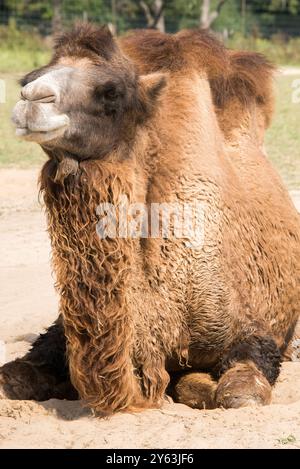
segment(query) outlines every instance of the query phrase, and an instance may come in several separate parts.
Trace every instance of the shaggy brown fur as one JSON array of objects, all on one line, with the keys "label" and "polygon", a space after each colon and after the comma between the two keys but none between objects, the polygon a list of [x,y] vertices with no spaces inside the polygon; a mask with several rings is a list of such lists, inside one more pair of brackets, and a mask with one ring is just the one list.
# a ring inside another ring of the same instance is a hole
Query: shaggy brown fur
[{"label": "shaggy brown fur", "polygon": [[[130,356],[133,343],[133,319],[128,296],[126,292],[130,288],[133,257],[133,241],[129,239],[109,239],[100,241],[96,230],[97,220],[96,210],[101,201],[107,200],[111,203],[119,204],[119,195],[124,194],[131,200],[134,181],[131,166],[125,163],[120,165],[109,162],[100,164],[95,161],[89,161],[82,165],[76,176],[57,189],[56,185],[51,182],[55,176],[56,167],[51,161],[43,168],[41,185],[49,215],[49,230],[53,246],[53,262],[61,296],[61,309],[64,316],[65,332],[69,342],[69,355],[71,379],[82,398],[86,399],[90,405],[102,411],[126,408],[130,405],[141,405],[143,398],[134,380],[134,369]],[[97,367],[101,363],[101,372]],[[77,242],[80,233],[80,243]]]},{"label": "shaggy brown fur", "polygon": [[[141,32],[121,41],[119,47],[108,34],[88,26],[59,40],[51,66],[71,66],[83,70],[90,81],[92,67],[96,67],[103,78],[109,69],[109,82],[122,83],[112,115],[105,107],[112,99],[101,92],[104,100],[99,108],[85,98],[77,103],[80,113],[68,110],[71,122],[77,122],[76,129],[44,147],[50,158],[42,170],[41,187],[46,204],[60,304],[67,338],[71,380],[80,395],[98,412],[107,413],[119,410],[160,405],[169,380],[168,372],[183,370],[213,370],[218,364],[223,374],[217,384],[205,375],[186,374],[176,381],[174,393],[180,401],[199,406],[213,406],[214,395],[218,405],[226,407],[269,402],[273,382],[279,366],[278,348],[283,352],[299,314],[300,286],[300,221],[287,192],[261,150],[263,131],[268,122],[272,107],[270,84],[271,67],[256,55],[227,53],[217,41],[201,32],[182,32],[174,36],[162,35],[156,32]],[[201,249],[187,249],[184,239],[162,239],[98,238],[96,208],[100,202],[119,203],[120,194],[126,194],[131,202],[205,203],[205,242]],[[66,175],[60,166],[65,158],[75,159],[79,166]],[[90,108],[102,111],[95,121]],[[203,393],[208,396],[209,403],[203,404]]]}]

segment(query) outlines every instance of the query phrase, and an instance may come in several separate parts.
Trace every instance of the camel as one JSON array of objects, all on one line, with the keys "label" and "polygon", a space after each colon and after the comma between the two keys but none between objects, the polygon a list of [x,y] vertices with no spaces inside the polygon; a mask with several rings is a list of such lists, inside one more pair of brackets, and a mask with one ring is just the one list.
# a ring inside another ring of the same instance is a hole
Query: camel
[{"label": "camel", "polygon": [[[80,398],[99,415],[162,406],[166,392],[176,400],[195,408],[234,407],[270,404],[272,389],[280,372],[281,362],[292,340],[299,314],[300,286],[300,221],[289,195],[266,156],[263,145],[264,132],[271,120],[273,105],[271,86],[273,67],[257,54],[228,51],[207,32],[183,31],[173,35],[141,30],[116,41],[107,29],[84,24],[61,36],[57,41],[49,64],[26,75],[22,80],[21,100],[14,107],[13,118],[19,137],[39,143],[49,158],[41,171],[40,186],[46,209],[56,283],[60,298],[60,315],[56,323],[40,336],[27,356],[4,365],[0,370],[1,395],[17,399]],[[202,244],[192,245],[188,235],[176,238],[174,220],[170,224],[170,236],[99,236],[99,207],[102,203],[119,208],[121,195],[130,202],[148,207],[152,204],[199,204],[204,207],[204,235]]]}]

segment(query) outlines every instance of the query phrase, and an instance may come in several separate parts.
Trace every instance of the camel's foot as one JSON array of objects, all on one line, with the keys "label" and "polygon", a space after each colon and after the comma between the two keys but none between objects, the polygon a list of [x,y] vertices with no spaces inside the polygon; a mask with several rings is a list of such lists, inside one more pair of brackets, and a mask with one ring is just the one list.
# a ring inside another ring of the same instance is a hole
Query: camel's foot
[{"label": "camel's foot", "polygon": [[77,394],[69,381],[58,382],[54,375],[45,367],[41,366],[37,366],[27,361],[20,359],[4,364],[0,369],[0,398],[23,400],[32,400],[43,401],[51,398],[64,399],[77,399]]},{"label": "camel's foot", "polygon": [[270,403],[271,399],[271,386],[265,377],[252,362],[241,363],[237,363],[223,374],[219,381],[216,392],[216,403],[218,407],[231,408],[236,408],[248,406],[266,405]]},{"label": "camel's foot", "polygon": [[209,374],[197,372],[192,372],[181,375],[171,382],[169,389],[170,394],[174,400],[176,402],[184,404],[193,408],[202,409],[212,409],[216,407],[215,400],[215,392],[218,384],[213,380]]}]

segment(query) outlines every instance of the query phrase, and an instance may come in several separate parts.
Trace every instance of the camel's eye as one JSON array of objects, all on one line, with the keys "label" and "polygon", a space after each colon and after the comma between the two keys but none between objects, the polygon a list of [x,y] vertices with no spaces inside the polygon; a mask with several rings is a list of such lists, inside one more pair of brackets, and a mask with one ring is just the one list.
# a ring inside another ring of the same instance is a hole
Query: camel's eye
[{"label": "camel's eye", "polygon": [[109,102],[114,101],[118,100],[117,99],[120,95],[119,91],[117,90],[117,86],[115,83],[109,82],[104,85],[97,86],[95,90],[96,97],[102,100],[109,101]]},{"label": "camel's eye", "polygon": [[105,99],[110,100],[116,100],[118,96],[118,93],[114,85],[109,85],[104,91],[104,95]]},{"label": "camel's eye", "polygon": [[124,102],[125,93],[123,88],[121,84],[117,82],[109,81],[101,85],[98,85],[95,90],[96,98],[102,109],[104,109],[105,115],[114,117],[121,112]]}]

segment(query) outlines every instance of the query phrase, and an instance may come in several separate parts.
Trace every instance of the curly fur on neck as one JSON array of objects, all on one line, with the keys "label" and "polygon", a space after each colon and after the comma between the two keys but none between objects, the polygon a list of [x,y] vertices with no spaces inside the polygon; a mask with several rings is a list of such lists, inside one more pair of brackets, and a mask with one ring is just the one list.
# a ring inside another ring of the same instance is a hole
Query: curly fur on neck
[{"label": "curly fur on neck", "polygon": [[41,188],[47,209],[48,222],[53,251],[53,264],[57,278],[57,288],[60,294],[60,308],[63,315],[68,346],[71,380],[83,399],[97,411],[110,412],[141,404],[143,397],[134,373],[134,366],[131,359],[133,344],[133,322],[126,292],[131,279],[132,239],[100,239],[96,232],[97,217],[96,210],[100,202],[118,203],[120,193],[125,195],[131,200],[132,186],[129,169],[123,164],[122,169],[115,164],[92,161],[81,163],[76,174],[68,176],[61,186],[53,181],[57,164],[50,160],[44,167],[41,176]]}]

